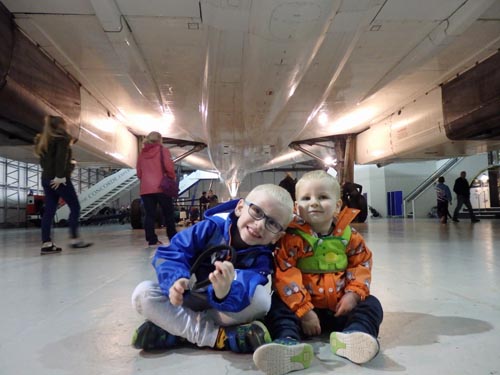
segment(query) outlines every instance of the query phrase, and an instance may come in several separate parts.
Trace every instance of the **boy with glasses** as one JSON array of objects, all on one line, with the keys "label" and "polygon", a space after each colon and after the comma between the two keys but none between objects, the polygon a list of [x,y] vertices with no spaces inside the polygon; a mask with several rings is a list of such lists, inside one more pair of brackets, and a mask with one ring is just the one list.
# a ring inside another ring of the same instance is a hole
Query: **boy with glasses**
[{"label": "boy with glasses", "polygon": [[265,320],[274,342],[259,347],[254,353],[253,358],[256,366],[267,374],[279,375],[309,367],[313,358],[313,347],[309,344],[299,342],[303,336],[317,336],[326,331],[330,334],[330,345],[333,353],[358,364],[364,363],[375,357],[379,350],[377,338],[383,315],[382,307],[378,299],[370,294],[372,255],[363,238],[355,229],[349,226],[358,213],[358,209],[346,208],[339,213],[342,203],[339,184],[334,177],[321,170],[305,173],[296,185],[296,218],[290,225],[275,252],[276,268],[273,285],[272,307]]},{"label": "boy with glasses", "polygon": [[[135,288],[132,298],[132,303],[135,309],[147,319],[134,333],[132,344],[135,348],[146,350],[166,349],[187,342],[203,347],[209,347],[243,353],[253,352],[258,346],[271,341],[267,328],[258,319],[264,317],[271,305],[271,297],[265,287],[274,268],[272,253],[274,246],[293,217],[293,203],[288,192],[279,186],[267,184],[255,187],[245,199],[229,201],[206,211],[204,220],[176,234],[169,245],[158,248],[152,262],[157,274],[158,282],[144,281]],[[228,245],[235,249],[234,264],[227,260],[218,260],[213,257],[199,258],[207,249]],[[208,281],[193,285],[192,279]]]}]

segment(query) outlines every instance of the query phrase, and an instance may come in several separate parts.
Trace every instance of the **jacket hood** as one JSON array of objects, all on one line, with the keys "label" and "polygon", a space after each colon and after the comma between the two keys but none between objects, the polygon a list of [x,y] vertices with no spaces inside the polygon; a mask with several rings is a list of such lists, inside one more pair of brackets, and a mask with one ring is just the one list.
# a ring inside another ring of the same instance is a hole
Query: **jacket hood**
[{"label": "jacket hood", "polygon": [[227,213],[231,214],[234,210],[238,203],[240,199],[235,199],[219,204],[214,207],[207,210],[206,210],[204,214],[205,218],[208,218],[216,214]]},{"label": "jacket hood", "polygon": [[144,158],[149,159],[157,158],[159,157],[160,147],[163,147],[159,144],[145,144],[142,150],[142,154]]}]

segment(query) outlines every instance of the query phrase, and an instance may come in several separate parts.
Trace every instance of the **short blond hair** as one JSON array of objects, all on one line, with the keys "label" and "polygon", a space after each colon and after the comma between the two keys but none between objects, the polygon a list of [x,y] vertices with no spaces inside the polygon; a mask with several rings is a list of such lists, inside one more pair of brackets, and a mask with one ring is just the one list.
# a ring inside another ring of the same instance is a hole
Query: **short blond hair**
[{"label": "short blond hair", "polygon": [[298,197],[298,193],[304,182],[309,181],[326,179],[331,186],[332,191],[337,199],[340,199],[340,186],[338,180],[334,177],[326,172],[322,170],[315,170],[306,173],[299,179],[295,187],[296,195]]},{"label": "short blond hair", "polygon": [[293,213],[294,203],[288,191],[281,187],[277,185],[273,184],[261,184],[253,188],[248,194],[246,198],[247,200],[251,201],[251,198],[258,193],[263,192],[280,203],[287,211],[288,220],[287,223],[291,222],[293,219]]},{"label": "short blond hair", "polygon": [[151,131],[146,137],[144,141],[144,143],[148,144],[161,143],[162,143],[162,136],[159,132],[155,131]]}]

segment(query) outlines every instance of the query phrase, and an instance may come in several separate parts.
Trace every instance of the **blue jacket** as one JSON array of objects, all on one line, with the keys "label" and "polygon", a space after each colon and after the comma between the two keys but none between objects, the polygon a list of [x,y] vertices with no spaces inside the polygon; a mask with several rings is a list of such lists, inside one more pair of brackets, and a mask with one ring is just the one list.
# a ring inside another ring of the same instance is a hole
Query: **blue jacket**
[{"label": "blue jacket", "polygon": [[[157,250],[152,262],[157,274],[159,284],[163,293],[168,296],[169,290],[176,280],[180,278],[190,278],[190,268],[201,253],[211,247],[224,244],[231,244],[231,229],[237,230],[236,226],[237,218],[233,211],[239,200],[232,200],[206,211],[204,220],[176,234],[171,240],[170,245],[166,246],[160,246]],[[242,310],[250,304],[257,285],[265,285],[268,281],[268,276],[273,270],[273,263],[272,252],[275,247],[261,245],[236,250],[235,278],[232,284],[229,294],[222,300],[218,300],[215,295],[211,284],[205,292],[210,305],[220,311],[237,312]],[[205,280],[213,269],[209,259],[200,266],[196,274],[198,280]]]},{"label": "blue jacket", "polygon": [[451,202],[452,200],[451,192],[448,186],[443,183],[438,183],[435,188],[436,189],[437,199],[439,201],[446,201]]}]

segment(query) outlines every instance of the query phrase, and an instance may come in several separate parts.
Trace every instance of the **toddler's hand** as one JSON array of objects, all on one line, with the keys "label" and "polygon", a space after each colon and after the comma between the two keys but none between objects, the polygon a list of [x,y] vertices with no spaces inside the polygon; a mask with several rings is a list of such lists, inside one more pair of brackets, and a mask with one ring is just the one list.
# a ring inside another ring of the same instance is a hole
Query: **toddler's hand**
[{"label": "toddler's hand", "polygon": [[226,297],[230,290],[232,282],[235,276],[235,272],[234,267],[232,263],[228,261],[217,261],[214,263],[215,269],[209,276],[209,279],[212,284],[214,291],[216,297],[220,300],[224,299]]},{"label": "toddler's hand", "polygon": [[310,336],[316,336],[321,334],[321,327],[319,319],[316,313],[312,310],[311,310],[305,314],[301,319],[301,323],[302,329],[305,335]]},{"label": "toddler's hand", "polygon": [[335,317],[339,317],[340,316],[345,315],[351,311],[358,303],[360,299],[359,295],[353,292],[348,292],[344,294],[344,295],[337,304],[335,313]]},{"label": "toddler's hand", "polygon": [[177,306],[181,306],[183,303],[183,296],[184,292],[188,289],[188,285],[189,281],[187,278],[180,278],[173,284],[169,291],[169,298],[172,305]]}]

